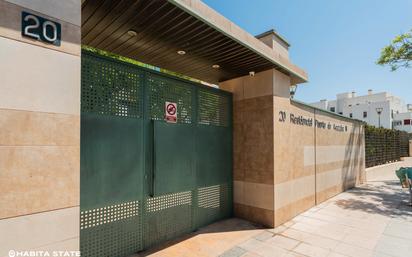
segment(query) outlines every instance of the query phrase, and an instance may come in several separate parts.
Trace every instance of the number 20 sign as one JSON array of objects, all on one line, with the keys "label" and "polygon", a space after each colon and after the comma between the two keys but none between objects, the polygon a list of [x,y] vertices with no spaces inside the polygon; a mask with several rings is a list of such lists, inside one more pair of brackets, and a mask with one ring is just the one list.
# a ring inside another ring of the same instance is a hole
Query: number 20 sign
[{"label": "number 20 sign", "polygon": [[23,11],[22,14],[22,36],[28,37],[51,44],[58,46],[60,46],[61,42],[61,25],[58,23],[44,18],[33,14],[28,13]]}]

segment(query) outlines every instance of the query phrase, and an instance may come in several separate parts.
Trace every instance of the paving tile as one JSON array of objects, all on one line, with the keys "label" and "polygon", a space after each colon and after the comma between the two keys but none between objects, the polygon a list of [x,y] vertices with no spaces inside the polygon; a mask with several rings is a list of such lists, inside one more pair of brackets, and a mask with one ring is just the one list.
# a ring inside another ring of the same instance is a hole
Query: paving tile
[{"label": "paving tile", "polygon": [[373,255],[373,257],[394,257],[383,253],[378,252],[374,252]]},{"label": "paving tile", "polygon": [[316,246],[323,248],[332,250],[333,249],[338,245],[339,241],[338,241],[328,238],[297,230],[291,229],[289,229],[281,234],[289,238],[299,241],[304,242],[311,245]]},{"label": "paving tile", "polygon": [[341,240],[343,239],[345,235],[345,231],[350,228],[337,224],[332,224],[332,223],[328,225],[322,224],[324,225],[319,225],[319,223],[315,224],[312,224],[308,221],[304,222],[306,223],[301,222],[294,224],[291,228],[305,232],[337,240]]},{"label": "paving tile", "polygon": [[281,225],[275,228],[268,229],[265,231],[271,232],[269,233],[277,234],[281,233],[289,228],[283,225]]},{"label": "paving tile", "polygon": [[330,251],[323,248],[311,245],[304,243],[300,244],[292,251],[311,257],[326,257],[329,255]]},{"label": "paving tile", "polygon": [[296,240],[279,235],[277,235],[267,240],[266,243],[277,246],[278,247],[283,248],[287,250],[291,250],[297,246],[300,242]]},{"label": "paving tile", "polygon": [[355,246],[362,247],[371,250],[373,250],[376,246],[379,240],[378,237],[374,236],[375,237],[367,237],[360,235],[353,234],[349,233],[343,238],[342,242]]},{"label": "paving tile", "polygon": [[355,228],[368,231],[379,232],[383,231],[384,228],[385,230],[386,224],[389,220],[389,218],[384,219],[386,220],[380,219],[372,219],[368,218],[368,219],[363,218],[363,219],[347,217],[338,217],[325,214],[317,213],[313,213],[315,214],[310,214],[306,216],[306,217],[320,220],[347,226],[348,227]]},{"label": "paving tile", "polygon": [[264,257],[281,256],[286,254],[287,250],[281,248],[276,246],[265,243],[255,239],[250,239],[238,245],[240,247],[247,250],[247,251]]},{"label": "paving tile", "polygon": [[284,249],[279,247],[273,246],[268,245],[261,248],[255,250],[254,253],[255,253],[264,257],[275,257],[287,255],[288,251]]},{"label": "paving tile", "polygon": [[345,234],[345,231],[336,230],[331,228],[324,228],[313,231],[313,234],[328,238],[334,240],[340,241],[344,238]]},{"label": "paving tile", "polygon": [[318,228],[315,226],[310,225],[310,224],[301,223],[297,223],[290,227],[291,228],[297,230],[299,230],[305,232],[311,233],[315,232]]},{"label": "paving tile", "polygon": [[306,256],[298,253],[292,252],[288,252],[287,254],[280,256],[283,257],[308,257]]},{"label": "paving tile", "polygon": [[285,227],[290,227],[294,225],[296,223],[292,221],[289,221],[283,224]]},{"label": "paving tile", "polygon": [[335,216],[324,214],[320,212],[315,212],[317,213],[307,213],[301,214],[304,216],[326,221],[331,221],[336,222],[342,219]]},{"label": "paving tile", "polygon": [[331,222],[329,221],[322,220],[314,218],[309,217],[305,217],[303,215],[299,221],[301,223],[309,224],[315,226],[321,227],[323,226],[327,226],[331,224]]},{"label": "paving tile", "polygon": [[266,231],[263,232],[254,236],[253,238],[260,241],[265,241],[273,237],[274,235],[273,233]]},{"label": "paving tile", "polygon": [[247,252],[240,257],[260,257],[262,256],[249,252]]},{"label": "paving tile", "polygon": [[258,248],[262,245],[263,245],[263,242],[260,241],[255,239],[251,238],[237,245],[239,247],[248,251],[252,251]]},{"label": "paving tile", "polygon": [[385,236],[382,236],[377,245],[375,249],[375,251],[396,257],[399,257],[412,256],[412,240],[397,237],[389,236],[383,235]]},{"label": "paving tile", "polygon": [[344,243],[339,243],[335,249],[333,251],[337,253],[351,257],[370,257],[373,255],[373,251],[368,249],[352,245]]},{"label": "paving tile", "polygon": [[385,235],[393,236],[402,238],[412,240],[412,222],[408,222],[397,220],[392,220],[387,226],[384,232]]},{"label": "paving tile", "polygon": [[363,233],[372,234],[382,234],[386,227],[389,222],[390,221],[384,222],[380,221],[360,220],[356,223],[352,223],[352,224],[348,230],[348,232],[355,231],[356,234],[358,230],[359,231],[359,233],[365,232]]},{"label": "paving tile", "polygon": [[221,257],[239,257],[243,255],[247,252],[245,249],[236,246],[232,248],[223,253],[224,254],[218,255]]},{"label": "paving tile", "polygon": [[330,252],[328,256],[326,257],[349,257],[335,252]]}]

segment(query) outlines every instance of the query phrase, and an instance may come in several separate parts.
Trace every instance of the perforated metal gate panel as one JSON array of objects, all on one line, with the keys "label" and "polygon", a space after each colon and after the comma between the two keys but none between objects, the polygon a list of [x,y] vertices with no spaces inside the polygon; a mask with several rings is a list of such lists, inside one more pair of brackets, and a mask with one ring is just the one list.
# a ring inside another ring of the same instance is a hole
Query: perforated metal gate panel
[{"label": "perforated metal gate panel", "polygon": [[81,195],[80,246],[83,256],[125,256],[142,249],[142,227],[144,170],[143,169],[143,114],[142,110],[143,102],[143,72],[93,55],[87,55],[82,57],[81,138]]},{"label": "perforated metal gate panel", "polygon": [[81,105],[82,113],[91,113],[112,116],[120,116],[132,118],[142,116],[142,83],[144,72],[126,65],[120,66],[117,63],[102,59],[96,56],[89,55],[82,59],[82,77]]},{"label": "perforated metal gate panel", "polygon": [[214,92],[204,89],[198,89],[198,115],[199,119],[198,123],[206,125],[213,125],[212,128],[215,126],[228,127],[230,122],[229,118],[230,108],[228,107],[231,103],[229,102],[230,98],[224,95],[218,94]]},{"label": "perforated metal gate panel", "polygon": [[198,203],[195,210],[195,223],[196,227],[204,226],[218,220],[225,218],[230,217],[232,213],[232,190],[231,183],[224,183],[220,184],[206,187],[199,187],[197,190],[197,199]]},{"label": "perforated metal gate panel", "polygon": [[147,73],[147,88],[149,100],[149,117],[153,120],[159,120],[164,121],[164,116],[165,102],[173,102],[177,104],[177,117],[178,123],[192,123],[193,114],[192,113],[193,104],[194,88],[189,84],[169,78],[156,74]]},{"label": "perforated metal gate panel", "polygon": [[232,131],[230,126],[231,120],[231,98],[213,91],[202,89],[198,89],[198,120],[196,142],[196,154],[200,157],[197,161],[197,174],[196,178],[197,192],[197,199],[198,203],[195,210],[195,222],[196,226],[202,226],[230,215],[232,206],[232,174],[228,170],[232,171]]},{"label": "perforated metal gate panel", "polygon": [[186,192],[172,193],[145,199],[146,201],[145,224],[144,243],[145,247],[149,247],[160,243],[166,240],[174,238],[185,233],[187,233],[193,230],[192,222],[193,208],[193,191],[184,191]]},{"label": "perforated metal gate panel", "polygon": [[[86,52],[82,52],[81,189],[81,231],[80,236],[82,256],[126,256],[167,240],[171,239],[217,220],[231,216],[232,208],[232,155],[231,94],[105,57]],[[177,103],[177,124],[165,123],[164,105],[166,101]]]}]

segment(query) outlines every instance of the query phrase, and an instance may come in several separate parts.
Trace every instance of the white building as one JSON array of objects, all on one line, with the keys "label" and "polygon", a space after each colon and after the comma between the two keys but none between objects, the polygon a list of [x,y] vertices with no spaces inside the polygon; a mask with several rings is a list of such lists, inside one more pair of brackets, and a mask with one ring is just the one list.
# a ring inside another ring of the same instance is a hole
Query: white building
[{"label": "white building", "polygon": [[[371,90],[368,90],[368,95],[356,96],[356,92],[337,94],[336,100],[331,100],[329,101],[325,99],[311,104],[312,106],[330,111],[348,117],[364,121],[369,124],[377,127],[380,125],[381,127],[406,131],[412,134],[412,105],[406,105],[402,99],[385,92],[375,93]],[[378,113],[379,109],[381,111],[380,116]]]},{"label": "white building", "polygon": [[408,133],[412,133],[412,111],[410,108],[410,111],[402,113],[400,113],[396,115],[395,116],[393,123],[394,128],[398,130],[407,131]]}]

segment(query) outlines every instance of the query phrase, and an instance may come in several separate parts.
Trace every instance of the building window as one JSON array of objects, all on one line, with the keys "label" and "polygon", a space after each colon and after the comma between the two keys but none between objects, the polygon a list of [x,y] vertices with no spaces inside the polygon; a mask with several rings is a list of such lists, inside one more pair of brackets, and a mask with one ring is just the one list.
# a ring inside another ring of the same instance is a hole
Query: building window
[{"label": "building window", "polygon": [[393,121],[393,126],[401,126],[402,125],[402,121]]},{"label": "building window", "polygon": [[352,107],[351,103],[350,105],[349,103],[348,107]]},{"label": "building window", "polygon": [[367,118],[367,112],[365,110],[363,113],[363,118]]},{"label": "building window", "polygon": [[353,118],[353,114],[351,112],[349,115],[350,118]]},{"label": "building window", "polygon": [[405,119],[404,121],[404,125],[411,125],[411,119]]},{"label": "building window", "polygon": [[335,112],[335,107],[330,107],[330,110],[331,112]]}]

